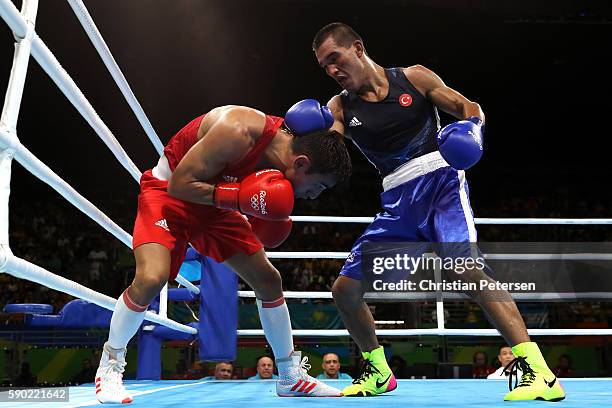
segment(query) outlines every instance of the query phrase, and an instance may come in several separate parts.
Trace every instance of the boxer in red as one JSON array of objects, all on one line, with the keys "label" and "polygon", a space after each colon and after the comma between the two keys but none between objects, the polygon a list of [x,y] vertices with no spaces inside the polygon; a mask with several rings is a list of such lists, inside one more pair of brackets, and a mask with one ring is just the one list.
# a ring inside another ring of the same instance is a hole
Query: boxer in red
[{"label": "boxer in red", "polygon": [[[104,403],[130,403],[132,399],[123,386],[126,346],[143,322],[146,308],[168,281],[176,277],[189,243],[199,252],[229,266],[255,290],[262,327],[275,355],[279,374],[277,394],[283,396],[341,396],[339,391],[307,375],[300,353],[294,351],[288,310],[283,297],[280,274],[267,258],[262,246],[277,246],[290,234],[293,197],[315,199],[323,191],[348,178],[351,170],[348,152],[335,131],[317,130],[297,137],[284,125],[282,118],[270,116],[254,109],[238,106],[223,106],[191,121],[170,140],[156,166],[142,175],[133,240],[136,269],[134,280],[118,299],[111,321],[109,339],[105,344],[95,381],[97,399]],[[288,122],[301,124],[299,114]],[[327,128],[330,123],[315,128]],[[243,214],[251,217],[251,224]]]}]

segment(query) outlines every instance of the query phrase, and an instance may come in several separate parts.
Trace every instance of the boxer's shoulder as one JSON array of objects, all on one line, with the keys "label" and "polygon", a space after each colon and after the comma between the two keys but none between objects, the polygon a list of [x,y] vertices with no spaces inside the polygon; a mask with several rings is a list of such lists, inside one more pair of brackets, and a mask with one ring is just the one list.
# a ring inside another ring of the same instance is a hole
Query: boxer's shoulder
[{"label": "boxer's shoulder", "polygon": [[199,139],[215,139],[215,143],[233,146],[235,153],[239,156],[243,155],[245,151],[252,147],[263,134],[266,123],[266,115],[259,110],[244,106],[234,105],[226,105],[211,110],[202,121],[199,130]]}]

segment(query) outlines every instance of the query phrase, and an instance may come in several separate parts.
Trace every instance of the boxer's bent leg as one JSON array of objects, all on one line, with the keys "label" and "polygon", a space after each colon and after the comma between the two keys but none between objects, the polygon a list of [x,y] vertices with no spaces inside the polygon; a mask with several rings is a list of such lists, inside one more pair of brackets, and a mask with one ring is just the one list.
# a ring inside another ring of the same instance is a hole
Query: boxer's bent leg
[{"label": "boxer's bent leg", "polygon": [[208,220],[202,234],[192,234],[190,241],[199,252],[225,264],[246,282],[255,292],[261,320],[265,334],[277,358],[283,358],[289,356],[293,350],[292,336],[288,310],[283,297],[281,275],[268,259],[260,243],[253,233],[249,224],[243,215],[235,211],[215,209],[208,209],[203,207],[199,218]]},{"label": "boxer's bent leg", "polygon": [[164,245],[157,243],[147,243],[141,245],[134,249],[134,254],[136,262],[136,271],[134,280],[128,289],[129,296],[137,303],[141,305],[148,305],[159,293],[169,279],[171,262],[171,251]]},{"label": "boxer's bent leg", "polygon": [[341,275],[335,281],[332,288],[332,293],[344,324],[353,339],[361,350],[369,352],[379,347],[375,331],[375,324],[373,316],[369,308],[363,298],[364,291],[362,285],[362,281],[354,279]]},{"label": "boxer's bent leg", "polygon": [[242,253],[237,253],[223,262],[237,273],[254,291],[258,299],[268,301],[277,299],[283,296],[282,287],[282,281],[280,273],[272,264],[267,257],[264,250],[261,249],[250,255]]},{"label": "boxer's bent leg", "polygon": [[[192,234],[190,241],[199,252],[225,264],[251,286],[256,295],[259,314],[265,336],[275,355],[280,379],[276,384],[277,394],[281,396],[341,396],[340,391],[308,376],[303,366],[300,352],[293,351],[292,331],[288,308],[283,297],[281,275],[268,259],[259,241],[252,231],[251,227],[244,216],[234,211],[213,209],[213,214],[208,210],[208,217],[197,217],[208,220],[202,234]],[[309,384],[307,388],[297,386],[301,384]]]},{"label": "boxer's bent leg", "polygon": [[276,384],[277,394],[281,396],[300,396],[305,397],[342,396],[340,391],[323,383],[307,374],[304,365],[300,352],[294,352],[291,325],[288,309],[283,296],[281,276],[277,269],[270,263],[263,249],[260,249],[250,255],[239,253],[223,261],[252,287],[256,294],[259,314],[265,336],[272,349],[275,356],[279,374],[279,380]]},{"label": "boxer's bent leg", "polygon": [[168,280],[170,272],[170,250],[161,244],[153,243],[149,243],[138,246],[134,251],[136,262],[136,274],[132,283],[119,298],[111,320],[108,344],[115,349],[122,349],[126,347],[130,340],[137,332],[144,319],[145,313],[148,305],[159,293]]},{"label": "boxer's bent leg", "polygon": [[343,395],[348,396],[367,396],[380,394],[394,390],[398,386],[395,378],[386,360],[384,349],[377,341],[375,330],[375,323],[372,313],[363,298],[368,283],[364,280],[362,258],[365,252],[371,250],[364,247],[370,243],[378,243],[408,241],[414,241],[416,237],[409,232],[415,230],[410,225],[410,220],[402,220],[397,204],[401,199],[403,192],[403,186],[382,193],[382,200],[384,211],[378,214],[359,239],[355,242],[338,278],[334,283],[332,292],[345,326],[360,349],[364,361],[360,374],[351,385],[343,389]]},{"label": "boxer's bent leg", "polygon": [[375,219],[366,229],[354,244],[348,257],[345,261],[339,276],[335,281],[332,290],[332,294],[344,324],[351,336],[362,352],[368,353],[380,347],[375,332],[375,324],[373,316],[363,297],[365,290],[362,269],[362,245],[374,242],[390,242],[399,240],[392,238],[389,232],[397,225],[401,223],[399,216],[384,211],[376,215]]},{"label": "boxer's bent leg", "polygon": [[293,351],[292,331],[288,309],[283,297],[281,276],[279,272],[269,261],[263,249],[251,255],[239,253],[226,260],[225,264],[237,273],[255,291],[262,326],[269,344],[270,344],[277,359],[287,358]]},{"label": "boxer's bent leg", "polygon": [[96,373],[96,398],[103,403],[130,403],[132,398],[122,385],[122,377],[126,364],[125,357],[129,341],[137,332],[145,317],[147,306],[165,285],[170,274],[171,256],[170,250],[161,244],[153,243],[146,243],[135,248],[134,253],[136,260],[136,273],[133,282],[122,294],[118,299],[111,320],[108,340],[104,345],[99,367]]}]

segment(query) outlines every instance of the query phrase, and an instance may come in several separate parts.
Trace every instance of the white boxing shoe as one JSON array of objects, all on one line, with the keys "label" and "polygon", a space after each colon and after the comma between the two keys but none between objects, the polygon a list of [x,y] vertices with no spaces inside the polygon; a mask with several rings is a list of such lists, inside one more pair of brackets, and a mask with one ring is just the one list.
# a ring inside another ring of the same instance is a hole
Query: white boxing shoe
[{"label": "white boxing shoe", "polygon": [[97,400],[102,403],[131,403],[133,399],[127,392],[122,382],[123,374],[126,364],[125,357],[126,349],[113,349],[105,343],[103,349],[102,355],[99,366],[97,370],[95,379],[96,395]]},{"label": "white boxing shoe", "polygon": [[277,395],[284,397],[342,397],[341,391],[333,387],[327,385],[319,380],[312,377],[307,374],[307,370],[311,367],[308,363],[308,357],[301,358],[301,352],[294,351],[290,356],[284,359],[276,359],[279,372],[279,379],[276,385]]}]

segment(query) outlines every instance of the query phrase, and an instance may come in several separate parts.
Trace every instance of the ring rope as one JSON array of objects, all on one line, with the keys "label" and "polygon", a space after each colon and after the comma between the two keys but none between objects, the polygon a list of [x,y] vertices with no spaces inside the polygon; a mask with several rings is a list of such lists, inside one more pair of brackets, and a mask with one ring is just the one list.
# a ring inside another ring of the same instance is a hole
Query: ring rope
[{"label": "ring rope", "polygon": [[149,138],[153,144],[158,154],[162,155],[164,146],[151,124],[141,105],[136,98],[120,68],[116,62],[87,9],[81,0],[67,0],[78,19],[114,80]]},{"label": "ring rope", "polygon": [[[498,260],[586,260],[612,260],[612,254],[602,253],[572,253],[568,254],[484,254],[485,259]],[[350,252],[329,252],[307,251],[276,251],[267,253],[268,258],[273,259],[345,259],[349,256]]]},{"label": "ring rope", "polygon": [[[496,329],[379,329],[375,331],[377,336],[386,337],[435,335],[438,336],[502,336]],[[528,329],[529,336],[570,336],[574,335],[607,336],[612,336],[612,329]],[[302,329],[300,330],[292,330],[293,336],[330,337],[349,337],[348,331],[343,329]],[[243,329],[238,331],[238,336],[260,336],[264,335],[263,330],[259,329]]]},{"label": "ring rope", "polygon": [[[88,301],[106,309],[114,310],[116,299],[100,293],[75,282],[52,273],[43,268],[15,256],[9,255],[0,266],[2,271],[6,271],[16,277],[36,282],[48,287]],[[159,316],[153,312],[147,310],[145,319],[185,333],[197,334],[197,329],[171,320],[164,317]]]},{"label": "ring rope", "polygon": [[[444,300],[464,300],[469,299],[466,295],[459,293],[449,292],[367,292],[363,295],[366,300],[396,301],[417,300],[434,300],[437,296],[441,296]],[[579,296],[573,292],[545,293],[547,292],[532,292],[524,293],[510,293],[514,299],[523,301],[530,300],[546,301],[561,300],[592,299],[612,299],[612,293],[608,292],[578,292]],[[284,291],[283,293],[285,298],[300,299],[333,299],[332,293],[324,291]],[[242,298],[256,298],[254,291],[238,291],[238,296]]]},{"label": "ring rope", "polygon": [[[32,31],[31,36],[31,54],[71,102],[98,134],[120,162],[137,182],[140,177],[140,172],[76,85],[41,39]],[[109,218],[52,171],[26,148],[20,143],[10,127],[2,126],[0,130],[0,143],[14,151],[14,158],[35,176],[48,184],[70,202],[125,244],[131,247],[131,236],[117,225]],[[116,300],[112,299],[110,304],[107,299],[94,296],[95,291],[54,274],[13,255],[8,246],[3,245],[0,252],[0,270],[21,278],[33,281],[113,310]],[[26,22],[17,10],[13,3],[7,0],[0,0],[0,14],[14,32],[17,38],[24,38],[28,31]],[[153,313],[146,318],[187,333],[197,333],[196,329],[165,319],[161,319]],[[18,106],[22,94],[6,93],[12,99],[4,102],[10,105]],[[14,65],[13,70],[23,70],[25,65],[23,61],[17,61]],[[10,173],[7,171],[6,178],[10,180]],[[188,282],[187,286],[195,287]]]},{"label": "ring rope", "polygon": [[[474,218],[475,224],[488,225],[612,225],[612,218]],[[291,216],[292,221],[297,222],[350,223],[357,223],[370,224],[374,219],[374,217],[350,216]]]},{"label": "ring rope", "polygon": [[[32,40],[32,55],[109,148],[121,164],[125,167],[135,180],[140,179],[140,172],[76,85],[38,35],[34,34]],[[17,146],[15,158],[36,176],[51,186],[74,205],[127,245],[131,247],[131,237],[104,214],[78,193],[19,143]],[[85,287],[77,283],[53,274],[40,267],[12,255],[9,251],[3,251],[0,262],[2,270],[11,269],[16,276],[30,280],[34,279],[47,286],[90,301],[101,306],[113,310],[116,300]],[[124,95],[158,151],[160,146],[151,136],[152,128],[147,127],[138,111],[143,111],[139,104],[137,108],[129,101],[134,96],[129,88],[121,85],[125,80],[119,69],[115,72],[107,64],[116,64],[101,37],[92,21],[88,23],[91,18],[80,1],[68,0]],[[551,225],[612,225],[612,219],[594,219],[476,218],[477,224]],[[472,330],[466,329],[423,329],[419,330],[378,330],[380,336],[422,335],[499,335],[498,331],[491,329]],[[27,30],[26,23],[11,1],[0,0],[0,14],[19,39],[25,37]],[[590,334],[611,335],[612,330],[600,329],[533,329],[528,332],[533,335],[567,335]],[[297,222],[351,222],[368,223],[372,221],[373,217],[304,217],[296,216],[291,218]],[[158,316],[147,311],[147,319],[174,329],[196,334],[196,329]],[[295,330],[295,335],[319,335],[328,336],[349,335],[345,330]],[[296,259],[302,257],[313,257],[314,252],[279,253],[270,253],[271,258],[287,257]],[[349,253],[339,252],[319,253],[319,258],[345,258]],[[263,335],[263,330],[238,330],[239,335]],[[0,129],[3,141],[10,140],[9,129]],[[104,55],[106,49],[110,58]],[[606,254],[594,254],[601,256]],[[548,257],[544,259],[556,259]]]},{"label": "ring rope", "polygon": [[[112,133],[100,118],[82,92],[39,36],[35,32],[32,37],[31,54],[73,105],[86,120],[123,166],[137,182],[142,174],[123,149]],[[26,22],[10,0],[0,0],[0,15],[19,38],[24,37],[26,30]]]}]

